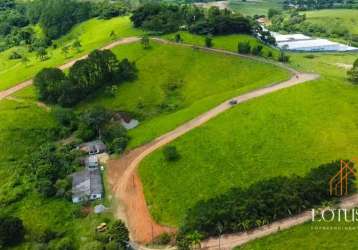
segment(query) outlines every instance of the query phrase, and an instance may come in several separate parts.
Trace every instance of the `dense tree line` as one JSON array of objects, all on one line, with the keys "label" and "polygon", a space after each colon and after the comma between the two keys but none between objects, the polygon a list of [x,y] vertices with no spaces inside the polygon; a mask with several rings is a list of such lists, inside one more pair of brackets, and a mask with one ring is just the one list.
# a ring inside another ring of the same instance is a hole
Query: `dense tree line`
[{"label": "dense tree line", "polygon": [[336,8],[350,8],[354,7],[355,1],[353,0],[314,0],[316,1],[308,0],[285,0],[282,2],[284,10],[285,9],[291,8],[295,8],[301,10],[319,9]]},{"label": "dense tree line", "polygon": [[[51,45],[51,41],[65,34],[76,24],[92,17],[97,17],[103,19],[109,19],[118,16],[123,15],[128,12],[129,4],[121,0],[112,1],[108,0],[96,1],[62,0],[37,0],[24,2],[12,0],[0,0],[0,49],[3,50],[10,47],[21,45],[30,45],[31,51],[41,48],[45,48]],[[45,38],[40,38],[31,27],[29,24],[39,24],[45,34]]]},{"label": "dense tree line", "polygon": [[228,10],[220,10],[215,7],[210,8],[206,14],[204,9],[194,6],[183,5],[183,6],[152,3],[143,5],[133,12],[131,19],[135,27],[141,27],[150,31],[165,33],[178,31],[181,27],[187,29],[191,32],[197,34],[214,34],[212,35],[239,33],[252,33],[254,24],[253,20],[238,14],[234,14]]},{"label": "dense tree line", "polygon": [[99,51],[100,50],[95,50],[85,59],[77,61],[69,70],[68,76],[66,75],[60,70],[56,68],[46,68],[39,72],[34,78],[34,82],[39,94],[39,99],[47,103],[58,104],[62,106],[72,106],[88,97],[96,91],[104,87],[118,84],[126,80],[132,80],[136,78],[137,74],[137,69],[134,63],[130,62],[126,59],[119,61],[113,53],[109,50]]},{"label": "dense tree line", "polygon": [[[218,235],[218,226],[220,226],[223,233],[230,233],[248,230],[301,212],[307,209],[320,204],[333,198],[329,193],[329,180],[339,170],[340,162],[336,161],[331,163],[322,165],[317,168],[312,170],[304,177],[295,176],[287,177],[282,176],[260,181],[251,185],[247,188],[234,188],[219,196],[208,200],[198,202],[193,208],[188,211],[182,230],[184,232],[193,232],[197,231],[205,236]],[[349,179],[349,192],[354,191],[354,177]]]}]

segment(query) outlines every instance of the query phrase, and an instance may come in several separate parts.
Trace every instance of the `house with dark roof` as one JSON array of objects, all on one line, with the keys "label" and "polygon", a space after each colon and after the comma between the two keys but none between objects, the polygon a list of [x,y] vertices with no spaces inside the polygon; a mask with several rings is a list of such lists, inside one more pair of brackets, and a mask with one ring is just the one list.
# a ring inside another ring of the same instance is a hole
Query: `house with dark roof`
[{"label": "house with dark roof", "polygon": [[107,148],[105,144],[100,140],[96,140],[94,141],[93,141],[81,144],[80,146],[79,144],[79,149],[91,155],[99,154],[102,153],[106,152]]},{"label": "house with dark roof", "polygon": [[87,168],[83,170],[72,174],[72,199],[73,203],[77,203],[90,200],[102,199],[104,194],[102,179],[100,170],[98,168],[90,169]]}]

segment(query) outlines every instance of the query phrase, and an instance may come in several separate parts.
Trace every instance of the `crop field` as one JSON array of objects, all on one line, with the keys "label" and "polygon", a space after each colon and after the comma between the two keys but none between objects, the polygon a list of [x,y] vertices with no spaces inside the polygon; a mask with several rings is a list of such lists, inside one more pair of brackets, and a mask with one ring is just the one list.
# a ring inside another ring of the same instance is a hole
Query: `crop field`
[{"label": "crop field", "polygon": [[249,0],[245,1],[239,0],[229,0],[229,8],[235,12],[250,16],[259,15],[267,15],[268,11],[268,9],[272,8],[277,9],[282,9],[282,4],[280,0]]},{"label": "crop field", "polygon": [[139,73],[139,78],[133,82],[128,82],[119,86],[114,97],[109,97],[103,94],[92,101],[82,104],[79,108],[84,108],[90,105],[101,105],[112,109],[129,111],[135,113],[144,120],[143,124],[129,133],[132,138],[131,147],[137,146],[154,138],[174,128],[180,124],[202,113],[221,102],[239,94],[262,86],[284,80],[290,77],[288,72],[275,66],[237,57],[205,52],[171,45],[161,45],[151,41],[151,49],[143,49],[141,43],[121,46],[113,50],[119,58],[126,57],[137,62]]},{"label": "crop field", "polygon": [[[49,59],[41,62],[36,56],[35,52],[29,53],[25,47],[15,47],[0,53],[0,90],[6,89],[20,82],[31,78],[44,67],[52,67],[60,65],[66,62],[89,52],[111,42],[112,40],[130,36],[139,35],[143,32],[133,28],[128,17],[119,17],[108,20],[91,19],[76,26],[65,36],[54,42],[58,48],[55,49],[51,47],[48,50]],[[66,57],[62,52],[62,47],[64,46],[71,45],[76,39],[81,43],[82,47],[80,53],[73,49],[70,50],[68,55]],[[9,60],[8,58],[13,51],[15,51],[26,56],[29,60],[29,62],[25,64],[19,60]],[[115,34],[111,37],[110,35],[113,30]]]},{"label": "crop field", "polygon": [[329,32],[333,29],[344,29],[348,30],[353,35],[358,35],[358,10],[354,9],[331,9],[327,10],[319,10],[303,12],[306,14],[307,21],[312,23],[321,25],[325,27]]},{"label": "crop field", "polygon": [[193,206],[199,200],[209,198],[222,193],[233,187],[245,186],[262,179],[280,175],[304,174],[310,169],[324,163],[343,158],[349,158],[357,154],[356,149],[358,145],[358,117],[351,115],[358,111],[358,88],[345,80],[345,70],[337,66],[336,63],[352,63],[357,55],[341,54],[317,54],[312,58],[302,54],[292,55],[292,60],[295,67],[308,71],[313,71],[321,73],[321,79],[271,94],[237,106],[209,122],[201,127],[190,132],[173,142],[172,145],[176,146],[181,157],[177,162],[168,163],[164,159],[162,150],[158,150],[143,161],[140,168],[140,172],[147,201],[153,216],[160,222],[176,226],[180,225],[185,215],[186,210]]},{"label": "crop field", "polygon": [[[356,223],[349,223],[343,221],[339,222],[336,220],[331,222],[314,222],[308,223],[286,230],[282,231],[270,236],[256,240],[240,247],[235,248],[235,250],[257,250],[264,249],[268,250],[285,249],[310,250],[325,249],[355,249],[358,243],[356,235],[356,229],[357,231]],[[340,228],[338,229],[324,229],[321,227],[330,228]]]}]

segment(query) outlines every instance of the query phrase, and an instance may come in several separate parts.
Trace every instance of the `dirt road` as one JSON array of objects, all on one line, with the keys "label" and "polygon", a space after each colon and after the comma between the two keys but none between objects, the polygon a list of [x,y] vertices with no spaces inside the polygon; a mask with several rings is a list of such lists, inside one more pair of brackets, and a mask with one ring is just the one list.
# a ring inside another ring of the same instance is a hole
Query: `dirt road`
[{"label": "dirt road", "polygon": [[[151,217],[144,196],[141,183],[136,172],[137,167],[142,160],[148,155],[157,149],[172,141],[191,130],[200,126],[220,114],[233,107],[227,101],[212,109],[175,129],[157,138],[153,141],[138,148],[124,155],[119,159],[109,161],[108,177],[113,193],[123,204],[126,220],[130,229],[133,240],[142,243],[147,243],[157,236],[164,232],[174,231],[174,229],[157,224]],[[290,79],[286,81],[249,92],[231,99],[236,100],[238,104],[243,103],[249,100],[286,88],[305,82],[317,79],[319,76],[315,74],[302,73],[298,73]],[[118,217],[123,217],[122,210]]]},{"label": "dirt road", "polygon": [[[293,216],[286,219],[281,220],[248,232],[228,235],[223,235],[220,240],[220,249],[231,249],[238,246],[248,243],[250,241],[270,235],[275,233],[281,230],[287,229],[300,224],[310,221],[312,217],[311,211],[307,211],[296,216]],[[358,204],[358,193],[349,197],[343,199],[339,206],[340,208],[350,209],[356,207]],[[219,238],[210,238],[204,241],[203,240],[201,247],[205,249],[219,249]]]},{"label": "dirt road", "polygon": [[[33,80],[31,79],[26,81],[25,81],[3,91],[0,91],[0,100],[1,100],[33,84]],[[106,49],[111,49],[120,45],[127,44],[139,41],[141,39],[138,37],[127,37],[129,38],[124,38],[113,42],[101,48],[101,50]],[[88,54],[79,58],[73,60],[62,65],[58,67],[59,69],[64,70],[69,68],[78,61],[87,58]]]}]

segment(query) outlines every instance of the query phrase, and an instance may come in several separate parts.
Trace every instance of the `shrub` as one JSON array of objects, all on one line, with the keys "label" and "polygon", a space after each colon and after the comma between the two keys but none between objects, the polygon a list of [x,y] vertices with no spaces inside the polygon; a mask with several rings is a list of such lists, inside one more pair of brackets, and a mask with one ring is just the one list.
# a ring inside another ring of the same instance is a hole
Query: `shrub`
[{"label": "shrub", "polygon": [[164,233],[160,234],[157,238],[155,238],[153,243],[155,244],[162,245],[168,245],[172,240],[173,235],[172,235],[168,233]]},{"label": "shrub", "polygon": [[177,153],[177,148],[174,146],[168,146],[164,147],[163,151],[164,157],[166,161],[175,161],[179,160],[180,156],[178,152]]},{"label": "shrub", "polygon": [[16,217],[8,216],[10,217],[0,216],[0,247],[4,246],[8,246],[15,245],[21,243],[24,237],[25,232],[22,220]]},{"label": "shrub", "polygon": [[206,36],[205,39],[205,46],[209,48],[211,48],[213,46],[212,37],[210,36]]},{"label": "shrub", "polygon": [[54,250],[75,250],[75,248],[73,244],[73,240],[69,238],[63,238],[59,240],[56,244],[54,248]]},{"label": "shrub", "polygon": [[249,54],[251,51],[251,46],[249,42],[239,42],[238,45],[238,53],[245,54]]},{"label": "shrub", "polygon": [[255,46],[253,46],[251,50],[251,54],[258,56],[260,56],[262,52],[263,46],[259,45]]},{"label": "shrub", "polygon": [[15,51],[14,51],[10,54],[9,59],[12,60],[21,59],[22,57],[22,55]]}]

